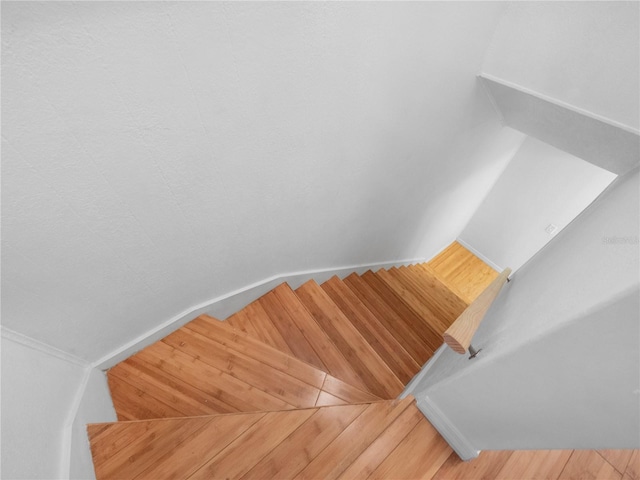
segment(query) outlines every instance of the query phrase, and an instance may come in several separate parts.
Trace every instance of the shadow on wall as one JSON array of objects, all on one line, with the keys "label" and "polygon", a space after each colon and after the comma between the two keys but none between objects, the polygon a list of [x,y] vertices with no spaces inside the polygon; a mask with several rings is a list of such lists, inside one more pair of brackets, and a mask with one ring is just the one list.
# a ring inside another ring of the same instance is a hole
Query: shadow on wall
[{"label": "shadow on wall", "polygon": [[617,176],[612,173],[533,138],[528,137],[460,235],[458,241],[499,271],[507,267],[517,270],[547,244],[552,238],[572,221],[606,189]]}]

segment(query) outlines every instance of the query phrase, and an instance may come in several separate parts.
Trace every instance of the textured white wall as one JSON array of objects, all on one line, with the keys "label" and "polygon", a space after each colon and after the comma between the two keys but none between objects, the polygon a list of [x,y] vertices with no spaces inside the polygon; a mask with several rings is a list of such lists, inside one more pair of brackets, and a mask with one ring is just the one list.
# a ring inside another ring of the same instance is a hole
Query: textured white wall
[{"label": "textured white wall", "polygon": [[118,420],[113,404],[105,372],[93,368],[90,373],[72,425],[72,434],[69,463],[69,478],[81,480],[94,479],[95,475],[87,430],[87,424],[91,423],[114,422]]},{"label": "textured white wall", "polygon": [[[93,362],[190,307],[280,273],[398,260],[411,256],[429,256],[457,236],[504,164],[504,158],[473,155],[474,145],[487,145],[501,134],[499,121],[475,79],[504,3],[465,3],[125,2],[19,2],[2,4],[3,71],[2,256],[3,323],[19,332]],[[433,209],[434,204],[453,208],[444,212]]]},{"label": "textured white wall", "polygon": [[2,478],[9,479],[38,479],[49,480],[62,477],[64,469],[63,463],[68,452],[63,451],[63,431],[70,407],[82,380],[84,368],[17,343],[2,336],[1,342],[2,360],[2,400],[1,404]]},{"label": "textured white wall", "polygon": [[532,138],[527,138],[458,238],[499,269],[510,267],[514,272],[551,240],[552,235],[544,230],[551,224],[557,226],[556,234],[578,215],[583,210],[612,182],[616,175]]},{"label": "textured white wall", "polygon": [[616,174],[624,175],[640,164],[640,130],[636,130],[561,101],[545,96],[516,84],[483,74],[480,78],[489,91],[504,119],[505,124],[526,134]]},{"label": "textured white wall", "polygon": [[561,101],[636,129],[640,126],[640,99],[638,86],[640,82],[640,3],[611,1],[575,2],[534,1],[530,2],[510,2],[508,8],[497,27],[483,66],[484,72]]}]

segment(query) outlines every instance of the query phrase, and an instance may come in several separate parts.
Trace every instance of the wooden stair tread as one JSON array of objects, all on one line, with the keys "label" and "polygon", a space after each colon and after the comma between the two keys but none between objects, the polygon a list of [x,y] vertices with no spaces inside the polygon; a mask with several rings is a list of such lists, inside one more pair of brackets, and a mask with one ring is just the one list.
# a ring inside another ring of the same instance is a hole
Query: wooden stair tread
[{"label": "wooden stair tread", "polygon": [[184,328],[191,330],[209,339],[257,361],[262,364],[267,365],[290,375],[304,382],[317,387],[321,385],[324,379],[324,372],[313,366],[301,361],[297,361],[291,356],[254,339],[250,336],[228,331],[217,321],[205,315],[201,316],[188,323]]},{"label": "wooden stair tread", "polygon": [[407,267],[403,267],[393,270],[398,272],[401,277],[405,278],[406,282],[427,304],[432,311],[442,317],[448,325],[454,322],[462,313],[467,308],[468,304],[449,289],[432,274],[428,270],[420,268],[418,265]]},{"label": "wooden stair tread", "polygon": [[234,409],[230,411],[253,411],[271,409],[280,409],[293,408],[288,403],[265,392],[227,373],[203,362],[199,359],[186,354],[161,341],[135,355],[140,360],[164,373],[183,380],[196,388],[217,398]]},{"label": "wooden stair tread", "polygon": [[286,283],[274,289],[273,293],[279,300],[304,337],[307,343],[320,358],[324,366],[325,371],[337,378],[341,379],[349,384],[359,388],[367,390],[367,386],[334,343],[307,308],[298,296]]},{"label": "wooden stair tread", "polygon": [[423,419],[404,437],[393,451],[372,473],[368,478],[373,479],[385,480],[391,478],[428,478],[434,475],[451,454],[452,449],[429,422]]},{"label": "wooden stair tread", "polygon": [[87,427],[97,479],[118,478],[158,479],[181,478],[328,478],[352,479],[357,478],[422,478],[436,480],[540,478],[560,479],[593,478],[637,479],[639,450],[608,451],[608,456],[614,464],[596,450],[487,451],[471,462],[462,462],[418,410],[412,397],[399,401],[385,401],[367,404],[317,408],[280,412],[239,413],[208,416],[94,424]]},{"label": "wooden stair tread", "polygon": [[314,414],[318,410],[308,409],[306,410],[298,410],[266,413],[262,418],[252,425],[219,453],[212,458],[188,478],[197,479],[226,478],[240,478],[245,474],[277,445],[284,440]]},{"label": "wooden stair tread", "polygon": [[223,323],[203,314],[180,329],[109,370],[108,379],[119,420],[134,420],[273,409],[278,410],[311,407],[317,404],[338,404],[368,402],[381,399],[367,391],[365,387],[353,386],[270,346],[265,344],[243,332],[225,327]]},{"label": "wooden stair tread", "polygon": [[[381,279],[379,275],[368,270],[362,275],[362,279],[377,293],[403,323],[406,324],[409,330],[413,336],[418,338],[428,346],[430,353],[428,358],[442,345],[443,341],[441,336],[436,328],[426,323],[424,318],[419,315],[407,305],[403,299],[385,282]],[[425,359],[422,363],[426,362]]]},{"label": "wooden stair tread", "polygon": [[430,308],[423,300],[397,273],[397,271],[388,271],[383,269],[376,272],[376,276],[379,278],[400,297],[405,304],[418,315],[423,323],[430,326],[440,335],[445,331],[448,326],[446,322],[434,312]]},{"label": "wooden stair tread", "polygon": [[370,444],[413,403],[413,398],[409,397],[401,401],[391,401],[372,404],[346,428],[338,435],[334,441],[317,456],[309,462],[307,466],[293,478],[298,479],[332,479],[336,478],[357,459]]},{"label": "wooden stair tread", "polygon": [[416,408],[409,407],[400,414],[393,423],[366,448],[351,464],[347,469],[342,472],[338,478],[345,480],[356,478],[367,478],[387,457],[398,445],[407,434],[412,431],[419,422],[424,420],[422,413]]},{"label": "wooden stair tread", "polygon": [[335,397],[344,401],[344,403],[360,403],[378,401],[383,399],[371,393],[353,386],[331,375],[327,374],[324,382],[321,388],[321,393],[325,392]]},{"label": "wooden stair tread", "polygon": [[180,412],[181,416],[194,416],[221,413],[226,413],[237,411],[235,408],[192,386],[186,382],[150,365],[134,356],[114,367],[109,373],[110,380],[116,378],[147,392],[159,401],[169,406],[176,412]]},{"label": "wooden stair tread", "polygon": [[457,293],[468,305],[497,277],[498,273],[480,259],[457,242],[454,242],[426,264],[428,269],[451,290]]},{"label": "wooden stair tread", "polygon": [[354,441],[364,429],[371,438],[372,432],[381,431],[412,403],[414,399],[410,398],[400,402],[393,400],[365,404],[310,408],[284,411],[227,414],[223,415],[161,419],[88,425],[88,431],[97,479],[114,478],[292,478],[309,466],[329,448],[343,450],[348,458],[355,450],[352,444],[347,451],[340,446]]},{"label": "wooden stair tread", "polygon": [[[239,330],[243,330],[251,336],[272,347],[285,353],[289,354],[293,353],[279,331],[273,323],[268,315],[257,301],[254,301],[222,323],[228,323],[234,328],[237,323],[241,324]],[[242,329],[242,324],[251,324],[250,328],[246,328]]]},{"label": "wooden stair tread", "polygon": [[[291,478],[296,475],[331,442],[368,407],[364,404],[329,408],[320,408],[299,428],[264,457],[241,478],[246,479],[285,478]],[[300,448],[303,444],[304,448]]]},{"label": "wooden stair tread", "polygon": [[[247,357],[231,350],[221,353],[215,349],[206,350],[209,345],[200,343],[205,337],[186,337],[182,336],[176,341],[170,336],[163,341],[172,342],[174,347],[178,347],[189,350],[190,344],[180,345],[185,342],[198,343],[198,354],[203,361],[226,368],[230,374],[246,381],[251,380],[251,384],[286,401],[300,407],[314,405],[308,402],[318,393],[309,388],[322,388],[316,383],[310,385],[277,369],[271,369],[263,363],[256,368],[256,362]],[[299,361],[293,357],[289,357],[289,362],[294,363]],[[321,371],[317,371],[317,373],[327,375]],[[313,377],[315,382],[318,377]]]},{"label": "wooden stair tread", "polygon": [[162,402],[138,387],[129,383],[125,380],[109,375],[108,380],[112,400],[116,410],[118,421],[125,421],[149,418],[157,418],[182,416],[181,412]]},{"label": "wooden stair tread", "polygon": [[411,356],[417,364],[422,365],[434,353],[435,349],[422,340],[411,328],[411,327],[405,320],[373,287],[360,276],[355,274],[351,274],[343,280],[344,282],[367,308],[371,311],[398,342],[402,344],[404,348]]},{"label": "wooden stair tread", "polygon": [[[305,328],[312,328],[308,325],[307,318],[303,315],[290,315],[290,309],[285,307],[276,294],[274,290],[262,296],[258,301],[267,313],[282,335],[289,347],[295,357],[320,369],[326,370],[326,366],[316,352],[305,334]],[[275,289],[286,289],[287,287],[281,285]]]},{"label": "wooden stair tread", "polygon": [[296,406],[304,406],[297,401],[301,401],[306,404],[305,400],[313,396],[313,389],[318,387],[322,372],[317,370],[315,376],[302,380],[290,374],[290,373],[263,363],[250,356],[223,345],[189,328],[184,328],[166,337],[162,341],[183,352],[200,359],[204,362],[276,396]]},{"label": "wooden stair tread", "polygon": [[[233,329],[241,331],[250,335],[255,338],[260,338],[260,331],[256,328],[252,320],[252,317],[248,316],[245,309],[243,309],[226,319],[223,323],[225,327],[230,327]],[[267,343],[266,339],[260,339],[264,342]]]},{"label": "wooden stair tread", "polygon": [[389,367],[400,381],[407,384],[420,369],[420,365],[416,362],[392,334],[364,304],[360,301],[355,293],[341,280],[337,277],[333,277],[321,285],[328,296],[332,299],[354,326]]},{"label": "wooden stair tread", "polygon": [[[209,455],[215,455],[239,435],[267,414],[262,412],[253,414],[229,415],[149,420],[145,421],[109,424],[107,430],[102,430],[100,439],[94,438],[94,430],[104,425],[100,424],[89,425],[88,430],[97,479],[108,478],[135,478],[138,474],[151,479],[154,473],[159,474],[154,478],[171,478],[167,469],[172,469],[185,477],[196,470],[200,466],[196,463]],[[99,443],[109,443],[111,439],[126,436],[132,440],[118,448],[114,441],[111,454],[105,458],[99,454]],[[195,450],[199,458],[190,458]]]},{"label": "wooden stair tread", "polygon": [[309,281],[297,289],[296,293],[311,314],[361,378],[369,391],[383,398],[394,398],[401,393],[404,385],[350,322],[338,307],[317,283],[313,281]]},{"label": "wooden stair tread", "polygon": [[200,359],[204,363],[212,366],[284,401],[291,405],[299,407],[312,405],[317,393],[317,386],[306,383],[282,371],[261,363],[250,357],[221,345],[209,338],[187,328],[183,328],[166,337],[163,342],[184,353]]}]

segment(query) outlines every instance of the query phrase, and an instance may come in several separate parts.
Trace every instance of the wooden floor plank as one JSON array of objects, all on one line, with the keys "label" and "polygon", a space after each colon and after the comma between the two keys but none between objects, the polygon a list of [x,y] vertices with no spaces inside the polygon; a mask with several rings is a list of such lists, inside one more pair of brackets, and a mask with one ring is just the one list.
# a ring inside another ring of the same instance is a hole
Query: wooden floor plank
[{"label": "wooden floor plank", "polygon": [[625,471],[625,478],[627,477],[633,480],[640,480],[640,450],[636,449],[633,452]]},{"label": "wooden floor plank", "polygon": [[409,397],[395,404],[391,402],[376,403],[369,405],[365,411],[346,428],[317,456],[299,473],[293,478],[300,479],[321,479],[328,480],[336,478],[409,406],[414,402],[413,398]]},{"label": "wooden floor plank", "polygon": [[117,417],[119,421],[126,421],[142,419],[184,416],[183,413],[163,403],[135,385],[131,385],[127,381],[110,374],[107,376],[112,400],[116,409]]},{"label": "wooden floor plank", "polygon": [[439,334],[447,329],[449,325],[435,313],[431,311],[428,305],[424,302],[420,296],[413,292],[411,288],[404,283],[403,279],[398,276],[396,271],[389,271],[382,269],[376,272],[376,275],[390,287],[404,302],[420,318],[422,322],[431,327]]},{"label": "wooden floor plank", "polygon": [[498,273],[457,242],[453,243],[426,264],[426,268],[430,269],[432,273],[450,289],[458,294],[465,302],[470,303],[497,277]]},{"label": "wooden floor plank", "polygon": [[423,418],[416,426],[397,446],[373,472],[368,478],[374,480],[386,480],[391,478],[404,479],[429,479],[433,476],[452,453],[451,448],[428,421]]},{"label": "wooden floor plank", "polygon": [[251,320],[259,332],[259,338],[266,343],[279,351],[292,355],[293,353],[277,327],[273,323],[258,301],[254,301],[242,310]]},{"label": "wooden floor plank", "polygon": [[628,450],[598,450],[598,453],[608,462],[620,473],[624,474],[626,470],[634,451],[630,449]]},{"label": "wooden floor plank", "polygon": [[349,425],[356,418],[367,408],[366,404],[321,408],[294,432],[275,448],[241,478],[246,479],[273,479],[278,478],[283,479],[292,478],[297,474]]},{"label": "wooden floor plank", "polygon": [[158,459],[138,475],[136,479],[156,480],[161,479],[173,479],[178,480],[187,478],[194,473],[206,463],[208,459],[212,458],[263,417],[265,413],[253,415],[226,415],[215,418],[194,434],[181,443],[172,447],[166,456]]},{"label": "wooden floor plank", "polygon": [[405,283],[426,303],[430,310],[444,320],[447,325],[453,323],[462,313],[466,309],[468,305],[465,301],[461,299],[439,281],[436,277],[418,266],[394,269],[401,277],[405,279]]},{"label": "wooden floor plank", "polygon": [[296,293],[311,314],[352,366],[366,385],[368,390],[378,396],[385,398],[395,398],[402,392],[404,385],[378,355],[325,292],[320,287],[315,281],[309,281],[297,289]]},{"label": "wooden floor plank", "polygon": [[168,374],[181,379],[202,391],[217,398],[238,411],[246,412],[264,410],[280,410],[293,408],[293,406],[284,401],[230,375],[174,348],[162,342],[158,342],[151,348],[146,349],[136,355],[142,360],[163,370]]},{"label": "wooden floor plank", "polygon": [[418,269],[422,270],[429,275],[435,278],[450,291],[468,305],[478,296],[470,294],[468,286],[466,289],[464,285],[457,277],[450,278],[442,274],[441,270],[435,269],[430,261],[416,266]]},{"label": "wooden floor plank", "polygon": [[240,353],[224,347],[220,348],[220,344],[191,330],[183,328],[164,338],[163,342],[188,355],[193,356],[212,366],[294,406],[301,408],[314,405],[320,390],[281,371],[264,364],[257,364],[255,360]]},{"label": "wooden floor plank", "polygon": [[401,313],[396,311],[384,300],[383,296],[361,277],[355,274],[351,274],[342,281],[350,288],[359,299],[379,320],[384,326],[404,348],[411,356],[417,364],[422,365],[434,354],[435,349],[412,331],[410,327],[404,320]]},{"label": "wooden floor plank", "polygon": [[326,392],[336,397],[341,399],[346,403],[356,403],[373,402],[381,400],[383,399],[365,390],[362,390],[348,384],[337,378],[330,375],[327,375],[322,386],[322,391]]},{"label": "wooden floor plank", "polygon": [[572,453],[572,450],[537,450],[535,451],[514,451],[496,476],[496,480],[511,480],[515,478],[543,480],[544,479],[553,480],[557,479],[567,463]]},{"label": "wooden floor plank", "polygon": [[306,409],[281,412],[269,412],[262,418],[239,436],[224,449],[198,470],[187,478],[194,479],[229,478],[239,478],[244,475],[317,411],[317,409]]},{"label": "wooden floor plank", "polygon": [[[168,404],[167,397],[176,403],[176,408],[184,411],[186,416],[208,415],[237,412],[239,409],[227,403],[213,394],[202,390],[187,382],[184,377],[175,376],[168,372],[164,365],[159,366],[145,360],[145,354],[130,357],[124,364],[136,370],[139,377],[147,379],[147,391],[154,396]],[[162,389],[165,393],[157,392]]]},{"label": "wooden floor plank", "polygon": [[368,270],[362,275],[362,279],[371,286],[387,305],[396,313],[396,317],[407,325],[413,337],[421,340],[428,348],[431,352],[435,352],[442,344],[443,340],[437,329],[427,324],[422,317],[414,312],[393,289],[386,284],[378,275]]},{"label": "wooden floor plank", "polygon": [[623,475],[619,472],[595,450],[574,450],[558,477],[552,477],[561,480],[596,479],[599,480],[621,480]]},{"label": "wooden floor plank", "polygon": [[128,479],[133,479],[156,462],[171,454],[174,448],[187,439],[194,436],[198,431],[211,421],[211,417],[195,418],[159,421],[152,424],[145,435],[136,439],[100,464],[94,464],[97,479],[115,478]]},{"label": "wooden floor plank", "polygon": [[504,466],[512,454],[512,451],[482,451],[478,458],[468,461],[462,461],[456,453],[452,453],[446,461],[440,468],[433,477],[433,480],[493,480],[497,478],[498,473]]},{"label": "wooden floor plank", "polygon": [[385,362],[402,383],[406,385],[420,369],[419,365],[396,339],[384,326],[372,312],[364,305],[347,285],[335,276],[321,285],[324,290],[376,352]]},{"label": "wooden floor plank", "polygon": [[465,248],[458,242],[454,241],[430,260],[429,265],[438,270],[444,275],[450,275],[462,264],[471,260],[473,256],[472,252]]},{"label": "wooden floor plank", "polygon": [[87,428],[92,454],[94,465],[102,465],[119,451],[124,448],[128,448],[136,440],[146,435],[151,425],[150,422],[119,422],[121,423],[103,424],[89,424]]},{"label": "wooden floor plank", "polygon": [[247,315],[246,310],[243,309],[230,317],[225,321],[221,322],[224,327],[231,326],[232,328],[243,332],[266,343],[271,339],[268,337],[262,337],[259,331],[254,324],[251,317]]},{"label": "wooden floor plank", "polygon": [[319,407],[324,406],[332,406],[343,405],[351,403],[344,400],[325,391],[321,391],[318,396],[315,406]]},{"label": "wooden floor plank", "polygon": [[278,329],[289,346],[295,357],[322,370],[327,371],[327,368],[308,340],[304,333],[298,326],[295,318],[292,317],[280,301],[277,295],[272,291],[262,297],[259,302],[271,319],[273,323]]},{"label": "wooden floor plank", "polygon": [[126,362],[122,362],[108,372],[112,384],[117,382],[119,387],[133,400],[135,400],[133,392],[137,391],[144,392],[146,399],[145,407],[151,412],[151,416],[138,418],[156,418],[180,416],[189,416],[219,413],[218,411],[213,412],[182,393],[175,382],[168,387],[156,377],[140,371],[131,364],[131,358]]},{"label": "wooden floor plank", "polygon": [[366,385],[335,344],[310,313],[297,295],[288,285],[284,284],[273,291],[275,295],[310,344],[321,359],[325,366],[325,371],[335,377],[339,378],[353,386],[366,389]]},{"label": "wooden floor plank", "polygon": [[185,327],[211,339],[220,344],[257,361],[262,364],[272,367],[315,387],[320,387],[324,380],[325,372],[301,361],[297,361],[289,355],[273,348],[248,336],[222,328],[217,321],[211,319],[205,315],[201,316],[188,323]]},{"label": "wooden floor plank", "polygon": [[338,479],[349,480],[355,478],[368,478],[371,474],[376,469],[419,422],[424,421],[424,417],[414,404],[402,412],[391,425],[364,450],[347,469],[342,472]]},{"label": "wooden floor plank", "polygon": [[404,267],[407,271],[425,285],[433,294],[437,301],[441,295],[444,301],[448,303],[453,307],[460,306],[461,304],[468,305],[468,302],[460,295],[459,295],[457,290],[452,290],[449,285],[440,278],[429,265],[429,263],[421,263]]}]

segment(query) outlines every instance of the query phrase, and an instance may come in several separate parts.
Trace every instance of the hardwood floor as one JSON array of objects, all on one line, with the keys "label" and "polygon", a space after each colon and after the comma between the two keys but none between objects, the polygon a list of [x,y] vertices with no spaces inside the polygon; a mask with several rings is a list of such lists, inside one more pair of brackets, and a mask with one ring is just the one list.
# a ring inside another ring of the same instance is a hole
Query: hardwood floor
[{"label": "hardwood floor", "polygon": [[311,281],[294,290],[284,283],[222,322],[203,315],[108,371],[108,379],[119,422],[88,427],[97,478],[270,478],[473,479],[580,478],[640,480],[639,451],[523,451],[483,452],[477,460],[462,462],[414,405],[413,399],[395,400],[402,390],[441,344],[444,331],[498,274],[456,242],[428,263],[332,278],[321,285]]},{"label": "hardwood floor", "polygon": [[533,479],[566,480],[590,479],[597,480],[638,480],[638,469],[640,465],[638,459],[638,450],[616,450],[613,456],[621,459],[610,464],[603,451],[589,450],[536,450],[534,451],[483,451],[478,458],[469,462],[462,462],[455,454],[451,455],[432,478],[434,480],[462,480],[469,479],[522,480]]},{"label": "hardwood floor", "polygon": [[89,425],[89,434],[93,450],[96,474],[98,479],[196,479],[229,478],[256,479],[419,479],[448,480],[481,479],[494,480],[557,479],[638,480],[638,451],[551,450],[482,452],[479,458],[463,463],[417,408],[412,397],[406,399],[292,410],[231,414]]}]

